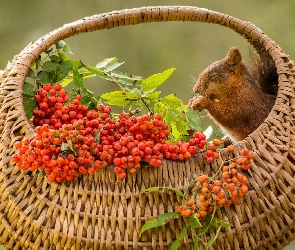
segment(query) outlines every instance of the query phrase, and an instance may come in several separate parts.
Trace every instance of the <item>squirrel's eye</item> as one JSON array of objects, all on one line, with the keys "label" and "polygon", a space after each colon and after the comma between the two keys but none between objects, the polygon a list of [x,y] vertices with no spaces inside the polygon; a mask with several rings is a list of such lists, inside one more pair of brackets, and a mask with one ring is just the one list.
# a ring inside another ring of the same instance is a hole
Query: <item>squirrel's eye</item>
[{"label": "squirrel's eye", "polygon": [[216,77],[218,74],[219,73],[213,72],[209,72],[208,75],[209,79]]}]

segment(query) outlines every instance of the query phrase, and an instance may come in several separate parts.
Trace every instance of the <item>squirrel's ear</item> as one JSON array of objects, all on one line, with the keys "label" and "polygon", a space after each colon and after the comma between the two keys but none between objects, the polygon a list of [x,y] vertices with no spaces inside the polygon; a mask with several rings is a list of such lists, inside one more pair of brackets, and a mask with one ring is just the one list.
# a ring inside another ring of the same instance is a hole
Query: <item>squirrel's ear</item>
[{"label": "squirrel's ear", "polygon": [[239,64],[242,60],[242,56],[240,50],[238,48],[234,47],[232,47],[228,52],[226,58],[228,63],[232,64],[230,65],[235,65]]}]

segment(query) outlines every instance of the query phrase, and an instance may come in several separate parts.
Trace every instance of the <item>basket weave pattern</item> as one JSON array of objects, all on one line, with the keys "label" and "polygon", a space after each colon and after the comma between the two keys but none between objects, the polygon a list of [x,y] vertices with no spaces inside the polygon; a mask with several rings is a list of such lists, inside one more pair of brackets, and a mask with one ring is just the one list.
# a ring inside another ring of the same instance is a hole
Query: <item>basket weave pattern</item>
[{"label": "basket weave pattern", "polygon": [[[212,249],[281,249],[295,238],[295,181],[294,177],[295,167],[287,158],[288,154],[295,158],[295,133],[294,129],[295,105],[295,71],[294,64],[273,41],[254,25],[220,13],[194,7],[177,6],[147,7],[112,12],[88,17],[57,29],[29,45],[9,63],[0,76],[0,132],[1,136],[0,153],[0,241],[8,249],[166,249],[181,231],[183,224],[179,218],[159,229],[148,231],[139,238],[138,234],[144,222],[162,213],[174,210],[179,201],[173,192],[167,191],[139,194],[142,189],[155,186],[170,186],[182,189],[197,175],[204,171],[215,171],[222,160],[229,157],[228,152],[222,151],[220,161],[210,165],[205,163],[199,155],[185,162],[177,162],[165,161],[159,169],[143,167],[135,175],[129,176],[123,181],[119,181],[111,169],[101,170],[93,176],[85,176],[70,183],[49,183],[41,170],[31,174],[17,169],[11,160],[11,155],[15,152],[14,143],[25,137],[33,137],[33,128],[29,123],[24,111],[22,98],[23,86],[31,65],[41,53],[60,40],[82,33],[128,25],[152,22],[183,21],[212,23],[228,27],[244,37],[261,55],[271,56],[276,65],[279,76],[279,90],[276,102],[270,114],[261,126],[244,140],[234,145],[238,156],[243,146],[253,150],[256,156],[251,164],[249,180],[250,190],[239,206],[217,210],[217,217],[230,222],[234,225],[222,231]],[[193,249],[189,238],[183,245],[183,249]]]}]

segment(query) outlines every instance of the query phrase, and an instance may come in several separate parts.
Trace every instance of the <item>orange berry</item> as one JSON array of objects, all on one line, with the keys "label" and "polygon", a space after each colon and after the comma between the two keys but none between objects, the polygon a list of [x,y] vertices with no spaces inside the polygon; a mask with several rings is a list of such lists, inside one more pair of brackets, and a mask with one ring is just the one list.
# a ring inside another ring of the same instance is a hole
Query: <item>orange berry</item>
[{"label": "orange berry", "polygon": [[207,194],[205,196],[206,199],[210,199],[212,195],[211,192],[207,192]]},{"label": "orange berry", "polygon": [[188,208],[189,209],[184,210],[185,212],[185,217],[190,217],[193,212],[192,210]]},{"label": "orange berry", "polygon": [[228,183],[224,182],[223,184],[222,182],[222,188],[223,190],[227,190],[228,188]]},{"label": "orange berry", "polygon": [[229,172],[226,171],[222,173],[223,178],[227,179],[228,178],[230,177]]},{"label": "orange berry", "polygon": [[248,180],[249,179],[245,176],[243,176],[241,181],[239,182],[246,184],[247,184]]},{"label": "orange berry", "polygon": [[221,181],[219,180],[215,180],[214,185],[217,186],[221,186]]},{"label": "orange berry", "polygon": [[234,183],[230,183],[228,184],[228,188],[230,191],[234,191],[235,189],[235,184]]},{"label": "orange berry", "polygon": [[216,146],[218,146],[222,144],[222,140],[217,138],[213,140],[213,144]]},{"label": "orange berry", "polygon": [[203,207],[207,207],[209,204],[209,200],[204,200],[206,201],[201,202],[201,206]]},{"label": "orange berry", "polygon": [[232,168],[230,172],[232,176],[235,176],[237,173],[237,169],[233,168],[233,170]]},{"label": "orange berry", "polygon": [[216,194],[220,192],[220,186],[213,186],[213,189],[212,189],[215,194],[216,192]]},{"label": "orange berry", "polygon": [[231,182],[235,184],[238,184],[239,182],[239,181],[236,177],[232,177]]},{"label": "orange berry", "polygon": [[248,186],[246,184],[242,184],[240,188],[240,191],[245,194],[248,192]]},{"label": "orange berry", "polygon": [[208,179],[208,175],[204,174],[200,176],[199,175],[198,181],[201,183],[203,183]]},{"label": "orange berry", "polygon": [[204,195],[205,194],[210,190],[206,187],[202,187],[201,191]]},{"label": "orange berry", "polygon": [[241,166],[243,170],[248,170],[250,168],[250,164],[244,164]]},{"label": "orange berry", "polygon": [[237,164],[241,166],[243,163],[244,165],[245,159],[246,158],[241,158],[243,157],[239,158],[238,158],[236,162],[237,162]]},{"label": "orange berry", "polygon": [[204,195],[200,195],[199,197],[199,201],[202,202],[204,202],[206,199]]},{"label": "orange berry", "polygon": [[247,149],[243,149],[242,148],[241,153],[243,156],[247,156],[249,154],[249,150]]},{"label": "orange berry", "polygon": [[224,166],[223,168],[223,172],[227,172],[229,170],[229,166]]},{"label": "orange berry", "polygon": [[236,196],[232,196],[232,198],[231,199],[233,204],[238,205],[240,204],[240,198],[239,198]]},{"label": "orange berry", "polygon": [[132,174],[136,173],[137,169],[136,171],[136,168],[132,167],[133,168],[130,168],[129,172]]},{"label": "orange berry", "polygon": [[202,211],[199,212],[200,216],[200,218],[205,218],[207,215],[207,211],[202,210]]},{"label": "orange berry", "polygon": [[245,157],[250,160],[254,158],[252,157],[254,157],[252,153],[251,152]]},{"label": "orange berry", "polygon": [[220,192],[218,193],[217,194],[217,195],[219,199],[224,198],[225,195],[224,192]]},{"label": "orange berry", "polygon": [[194,217],[195,216],[198,220],[200,217],[200,213],[195,213]]},{"label": "orange berry", "polygon": [[186,205],[189,206],[190,206],[194,205],[194,201],[192,200],[188,200],[190,201],[187,201]]},{"label": "orange berry", "polygon": [[225,198],[222,198],[218,200],[217,199],[216,204],[217,206],[221,206],[225,204]]},{"label": "orange berry", "polygon": [[233,153],[234,151],[234,146],[233,145],[229,145],[227,148],[227,149],[229,153]]},{"label": "orange berry", "polygon": [[177,212],[180,213],[182,213],[183,209],[183,206],[178,206],[177,208]]}]

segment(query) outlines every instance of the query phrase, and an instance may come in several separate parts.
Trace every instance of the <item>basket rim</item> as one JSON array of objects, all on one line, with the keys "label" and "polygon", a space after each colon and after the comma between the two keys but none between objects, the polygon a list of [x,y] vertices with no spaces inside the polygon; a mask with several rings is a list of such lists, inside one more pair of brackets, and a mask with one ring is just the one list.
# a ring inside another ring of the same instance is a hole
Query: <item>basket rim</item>
[{"label": "basket rim", "polygon": [[[185,21],[198,22],[205,22],[223,25],[229,28],[241,35],[253,45],[256,50],[260,50],[261,46],[265,48],[274,61],[276,65],[279,74],[286,71],[281,62],[282,57],[285,61],[287,57],[277,45],[258,28],[251,23],[242,21],[229,15],[218,12],[192,6],[149,6],[147,7],[142,7],[109,12],[91,16],[64,25],[48,33],[39,39],[25,47],[7,66],[3,74],[3,78],[2,82],[7,79],[9,86],[9,81],[15,81],[15,79],[10,80],[10,76],[14,76],[18,74],[23,76],[22,81],[17,80],[21,91],[30,67],[40,54],[58,41],[81,33],[124,26],[132,24],[137,24],[151,22]],[[29,127],[29,122],[26,118],[26,127]],[[253,37],[260,40],[251,40]],[[158,19],[152,15],[158,15]],[[268,116],[265,121],[267,124]],[[30,133],[33,130],[29,129]],[[260,127],[256,129],[261,130]],[[2,104],[0,99],[0,105]]]}]

